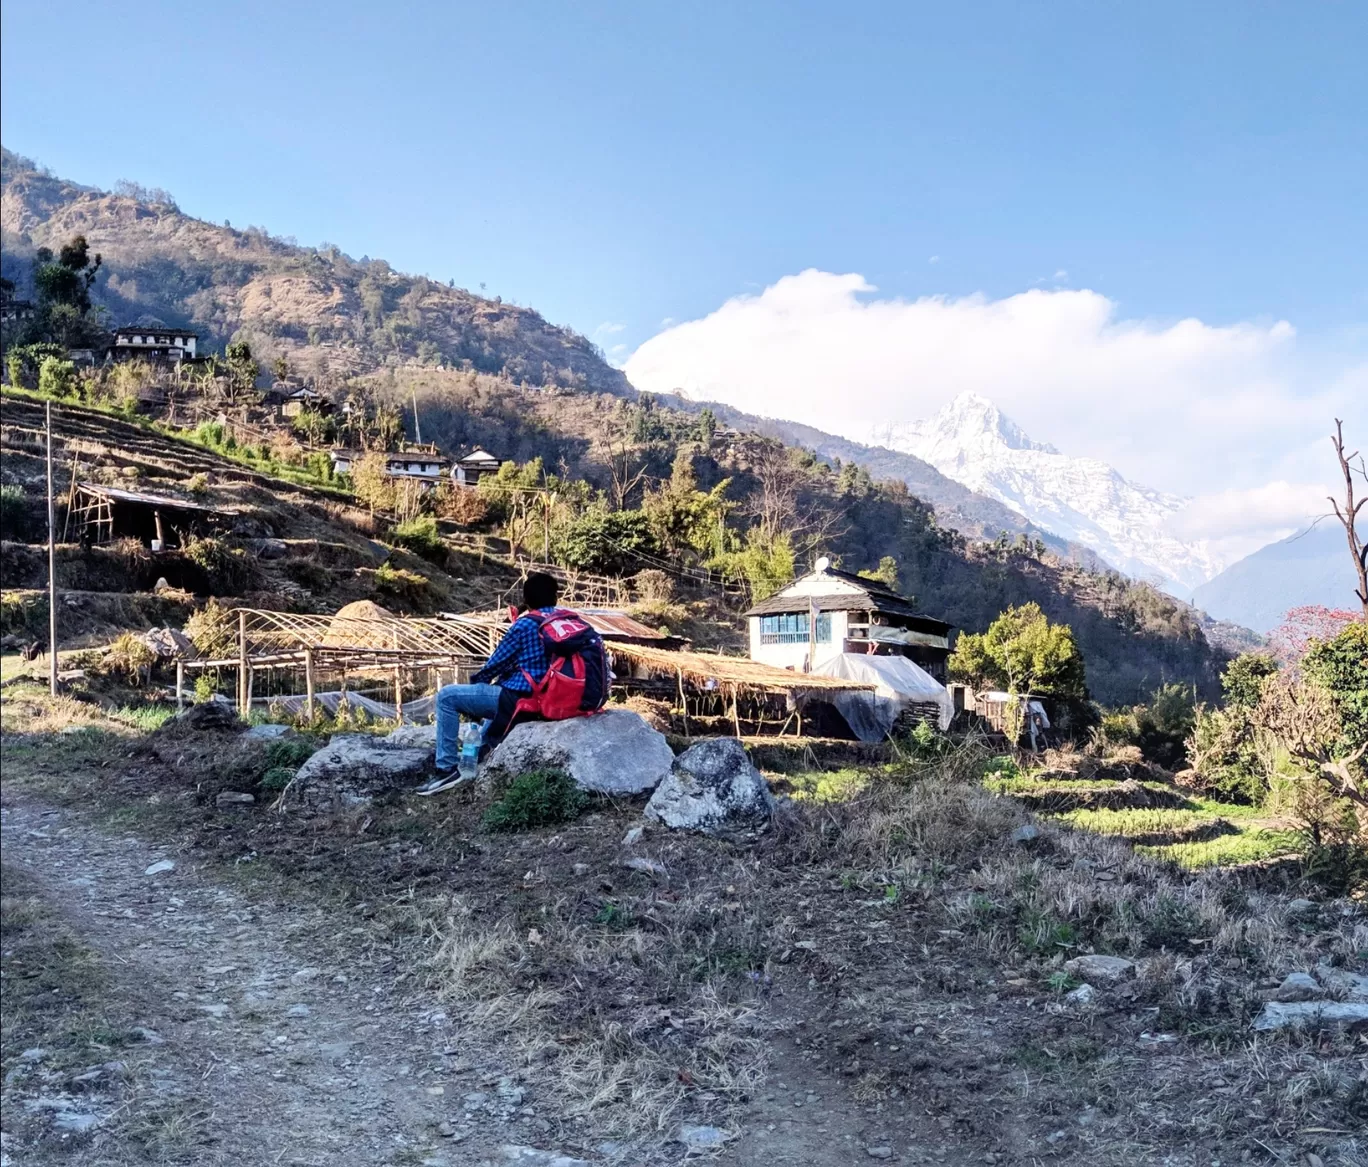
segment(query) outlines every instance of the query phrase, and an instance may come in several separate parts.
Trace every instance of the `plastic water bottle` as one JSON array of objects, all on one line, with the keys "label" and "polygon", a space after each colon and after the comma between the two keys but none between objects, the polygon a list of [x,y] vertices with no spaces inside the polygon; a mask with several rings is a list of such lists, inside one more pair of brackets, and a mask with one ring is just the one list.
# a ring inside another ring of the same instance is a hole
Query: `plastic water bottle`
[{"label": "plastic water bottle", "polygon": [[463,721],[459,731],[460,750],[458,768],[463,778],[473,778],[477,771],[479,751],[483,742],[485,729],[484,723],[476,721]]}]

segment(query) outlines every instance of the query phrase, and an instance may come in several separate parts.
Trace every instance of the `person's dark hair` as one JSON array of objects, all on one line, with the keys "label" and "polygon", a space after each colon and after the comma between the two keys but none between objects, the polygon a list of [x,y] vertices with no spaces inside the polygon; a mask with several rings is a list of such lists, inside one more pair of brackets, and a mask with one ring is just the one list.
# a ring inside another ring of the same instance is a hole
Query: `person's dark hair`
[{"label": "person's dark hair", "polygon": [[529,575],[523,583],[523,597],[524,607],[528,610],[554,607],[558,596],[558,584],[554,577],[546,573],[536,572]]}]

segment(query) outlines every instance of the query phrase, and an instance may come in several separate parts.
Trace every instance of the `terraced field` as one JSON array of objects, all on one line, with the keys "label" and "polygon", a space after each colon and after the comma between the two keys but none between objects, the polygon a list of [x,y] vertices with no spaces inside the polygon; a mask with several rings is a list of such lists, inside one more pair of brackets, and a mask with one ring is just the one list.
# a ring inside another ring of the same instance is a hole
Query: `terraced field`
[{"label": "terraced field", "polygon": [[1017,798],[1039,814],[1097,834],[1122,839],[1143,855],[1174,862],[1188,870],[1211,866],[1263,862],[1298,853],[1298,835],[1287,823],[1266,816],[1259,808],[1207,799],[1168,782],[1154,769],[1121,765],[1097,769],[1093,774],[1057,769],[1018,773],[1002,770],[986,779],[989,789]]}]

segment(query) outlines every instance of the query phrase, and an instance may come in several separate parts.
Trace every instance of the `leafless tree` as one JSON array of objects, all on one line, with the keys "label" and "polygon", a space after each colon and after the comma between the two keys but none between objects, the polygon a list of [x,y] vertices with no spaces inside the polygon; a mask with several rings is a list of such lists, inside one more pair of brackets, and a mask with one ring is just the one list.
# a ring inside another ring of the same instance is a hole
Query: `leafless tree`
[{"label": "leafless tree", "polygon": [[1365,618],[1368,621],[1368,546],[1359,534],[1356,527],[1359,512],[1368,501],[1368,495],[1356,501],[1354,474],[1368,481],[1363,459],[1357,451],[1346,453],[1342,430],[1343,422],[1336,418],[1336,434],[1331,437],[1343,474],[1345,485],[1345,495],[1343,505],[1333,497],[1329,498],[1336,516],[1344,528],[1358,579],[1357,595],[1363,606]]},{"label": "leafless tree", "polygon": [[609,461],[614,509],[618,511],[626,509],[627,500],[632,493],[642,482],[646,475],[646,465],[635,455],[628,445],[624,442],[611,452]]},{"label": "leafless tree", "polygon": [[843,533],[845,525],[838,510],[819,506],[805,496],[810,477],[809,471],[797,459],[793,450],[777,441],[765,439],[750,450],[750,469],[757,487],[744,508],[757,522],[763,536],[769,540],[787,532],[800,554],[806,554],[831,542]]}]

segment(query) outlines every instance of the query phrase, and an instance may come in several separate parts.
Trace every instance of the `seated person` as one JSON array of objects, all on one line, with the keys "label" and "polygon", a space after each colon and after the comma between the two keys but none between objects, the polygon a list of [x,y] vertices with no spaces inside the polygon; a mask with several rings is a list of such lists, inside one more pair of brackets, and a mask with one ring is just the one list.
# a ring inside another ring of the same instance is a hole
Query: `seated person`
[{"label": "seated person", "polygon": [[[455,787],[462,779],[459,769],[461,717],[486,722],[497,719],[505,729],[514,703],[532,691],[532,682],[543,678],[549,665],[538,622],[525,614],[534,611],[546,613],[556,608],[558,588],[555,578],[540,572],[530,574],[524,582],[522,613],[507,630],[493,653],[468,684],[444,686],[436,695],[436,775],[414,793],[428,796]],[[493,744],[488,733],[481,753]]]}]

